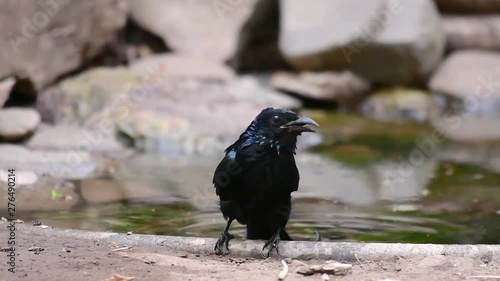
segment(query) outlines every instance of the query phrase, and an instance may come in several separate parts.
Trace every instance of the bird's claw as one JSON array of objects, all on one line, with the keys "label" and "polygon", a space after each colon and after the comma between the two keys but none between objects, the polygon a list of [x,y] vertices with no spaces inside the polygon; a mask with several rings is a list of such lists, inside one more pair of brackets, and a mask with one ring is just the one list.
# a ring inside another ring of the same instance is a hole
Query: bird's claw
[{"label": "bird's claw", "polygon": [[[274,236],[265,243],[263,248],[262,251],[263,255],[267,258],[271,256],[270,255],[273,249],[275,249],[277,254],[280,255],[278,247],[278,245],[281,240],[278,232],[278,235]],[[266,253],[266,248],[268,248],[267,252]]]},{"label": "bird's claw", "polygon": [[214,247],[214,250],[215,254],[220,255],[225,255],[229,253],[229,242],[234,236],[228,233],[223,233],[225,232],[221,233],[221,236],[216,243]]}]

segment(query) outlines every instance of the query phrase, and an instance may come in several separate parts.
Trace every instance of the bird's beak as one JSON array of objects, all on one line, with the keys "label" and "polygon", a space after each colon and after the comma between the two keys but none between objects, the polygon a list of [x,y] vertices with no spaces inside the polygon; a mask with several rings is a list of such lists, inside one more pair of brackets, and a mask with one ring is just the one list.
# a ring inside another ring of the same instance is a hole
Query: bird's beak
[{"label": "bird's beak", "polygon": [[284,125],[280,128],[291,130],[289,131],[308,132],[316,132],[306,125],[310,125],[318,127],[320,126],[312,119],[308,117],[303,116],[299,116],[299,118]]}]

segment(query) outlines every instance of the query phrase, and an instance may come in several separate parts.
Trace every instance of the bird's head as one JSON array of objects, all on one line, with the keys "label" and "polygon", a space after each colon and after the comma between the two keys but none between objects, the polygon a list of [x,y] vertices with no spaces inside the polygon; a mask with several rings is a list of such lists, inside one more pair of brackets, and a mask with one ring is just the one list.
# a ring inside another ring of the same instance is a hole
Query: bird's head
[{"label": "bird's head", "polygon": [[246,133],[250,134],[258,140],[266,144],[282,146],[291,146],[295,149],[296,140],[298,135],[300,135],[304,132],[316,132],[310,127],[313,126],[320,127],[313,119],[303,116],[301,116],[292,111],[284,109],[266,108],[253,120]]}]

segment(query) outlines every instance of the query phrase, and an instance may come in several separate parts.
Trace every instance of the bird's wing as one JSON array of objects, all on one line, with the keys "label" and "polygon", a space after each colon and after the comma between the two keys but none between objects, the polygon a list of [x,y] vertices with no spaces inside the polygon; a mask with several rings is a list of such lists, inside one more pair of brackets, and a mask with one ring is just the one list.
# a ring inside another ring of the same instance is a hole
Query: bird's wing
[{"label": "bird's wing", "polygon": [[216,194],[220,195],[223,190],[231,189],[231,186],[236,185],[240,179],[241,169],[242,169],[236,159],[236,150],[234,147],[233,149],[227,150],[226,154],[217,167],[214,174],[213,181],[214,186],[216,190]]},{"label": "bird's wing", "polygon": [[213,181],[216,192],[219,197],[225,190],[227,197],[236,190],[260,188],[269,190],[277,188],[289,192],[298,191],[299,173],[294,160],[293,155],[277,159],[271,156],[268,152],[251,142],[247,141],[228,148],[224,157],[217,167],[214,176]]},{"label": "bird's wing", "polygon": [[213,183],[216,190],[216,194],[220,196],[222,192],[232,190],[231,192],[226,192],[225,195],[231,197],[231,194],[240,188],[243,188],[249,184],[246,175],[262,153],[257,147],[253,140],[248,138],[240,138],[232,145],[225,150],[226,154],[217,167],[213,179]]}]

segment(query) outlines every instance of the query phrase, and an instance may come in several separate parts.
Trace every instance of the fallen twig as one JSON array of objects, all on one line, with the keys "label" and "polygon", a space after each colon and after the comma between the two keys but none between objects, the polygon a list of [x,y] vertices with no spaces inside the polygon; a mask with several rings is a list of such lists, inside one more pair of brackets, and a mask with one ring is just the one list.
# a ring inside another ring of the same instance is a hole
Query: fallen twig
[{"label": "fallen twig", "polygon": [[278,277],[279,280],[284,280],[286,278],[288,271],[288,264],[283,260],[281,260],[281,264],[283,265],[283,269],[279,272]]},{"label": "fallen twig", "polygon": [[364,266],[362,264],[356,253],[354,255],[361,268]]},{"label": "fallen twig", "polygon": [[350,264],[345,264],[337,262],[331,262],[326,264],[318,265],[311,265],[301,266],[297,268],[296,272],[303,275],[312,275],[316,273],[322,273],[338,275],[342,275],[347,274],[352,267],[352,265]]},{"label": "fallen twig", "polygon": [[117,248],[110,251],[114,252],[121,251],[130,249],[133,247],[127,246],[123,246],[125,247]]}]

